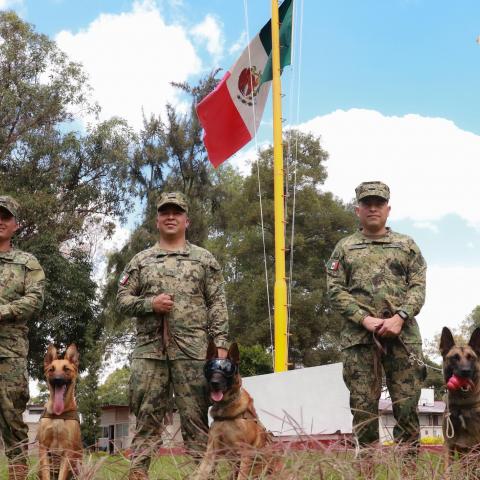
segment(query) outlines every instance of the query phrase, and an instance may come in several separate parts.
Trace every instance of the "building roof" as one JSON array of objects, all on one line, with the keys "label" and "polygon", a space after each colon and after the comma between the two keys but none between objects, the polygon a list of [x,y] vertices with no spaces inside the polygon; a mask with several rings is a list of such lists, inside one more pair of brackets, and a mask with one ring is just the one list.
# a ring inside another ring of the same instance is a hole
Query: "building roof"
[{"label": "building roof", "polygon": [[[434,401],[433,404],[423,405],[422,404],[418,405],[418,409],[419,413],[435,413],[442,414],[444,413],[446,404],[442,401]],[[392,412],[392,404],[391,399],[379,399],[379,413],[387,413]]]},{"label": "building roof", "polygon": [[101,410],[107,410],[121,408],[129,408],[129,406],[124,404],[104,404],[106,405],[101,405]]}]

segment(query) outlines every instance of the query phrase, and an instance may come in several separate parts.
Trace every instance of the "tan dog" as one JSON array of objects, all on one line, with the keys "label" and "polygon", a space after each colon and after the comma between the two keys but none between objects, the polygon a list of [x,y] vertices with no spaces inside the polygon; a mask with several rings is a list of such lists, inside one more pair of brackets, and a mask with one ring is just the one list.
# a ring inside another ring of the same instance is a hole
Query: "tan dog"
[{"label": "tan dog", "polygon": [[443,359],[443,372],[448,391],[448,402],[449,416],[444,417],[443,428],[446,448],[445,453],[445,469],[447,470],[454,452],[468,453],[474,450],[478,451],[478,447],[480,443],[480,328],[476,328],[470,338],[468,345],[456,345],[452,334],[448,328],[444,327],[441,334],[440,349]]},{"label": "tan dog", "polygon": [[207,361],[205,365],[205,373],[210,389],[213,405],[210,412],[213,422],[210,426],[206,453],[196,475],[196,480],[207,480],[215,469],[216,459],[218,455],[226,456],[234,462],[234,471],[232,477],[240,479],[255,478],[278,469],[280,465],[278,461],[272,454],[272,449],[267,446],[272,443],[272,436],[261,423],[257,415],[253,404],[253,400],[246,390],[241,387],[242,383],[238,370],[239,360],[239,351],[236,343],[232,344],[228,352],[227,359],[218,359],[217,354],[217,348],[212,341],[207,350]]},{"label": "tan dog", "polygon": [[49,480],[54,471],[58,471],[58,480],[66,480],[74,473],[78,473],[82,457],[82,446],[80,426],[75,397],[75,386],[78,374],[79,354],[76,346],[72,344],[68,348],[63,359],[58,358],[56,349],[53,345],[49,346],[44,359],[44,369],[47,384],[50,392],[50,396],[41,419],[37,437],[39,444],[40,466],[40,480]]}]

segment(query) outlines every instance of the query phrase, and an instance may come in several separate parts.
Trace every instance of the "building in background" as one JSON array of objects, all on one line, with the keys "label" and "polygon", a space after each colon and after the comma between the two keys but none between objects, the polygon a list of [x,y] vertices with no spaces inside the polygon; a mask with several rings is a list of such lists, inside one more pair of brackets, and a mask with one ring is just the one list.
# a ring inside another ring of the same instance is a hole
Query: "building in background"
[{"label": "building in background", "polygon": [[[446,406],[444,401],[434,401],[434,389],[422,389],[418,406],[420,427],[421,433],[421,438],[430,437],[438,438],[443,440],[442,425],[442,421]],[[379,427],[380,442],[385,443],[393,440],[393,429],[395,425],[395,421],[392,410],[392,401],[388,398],[382,398],[379,402]]]}]

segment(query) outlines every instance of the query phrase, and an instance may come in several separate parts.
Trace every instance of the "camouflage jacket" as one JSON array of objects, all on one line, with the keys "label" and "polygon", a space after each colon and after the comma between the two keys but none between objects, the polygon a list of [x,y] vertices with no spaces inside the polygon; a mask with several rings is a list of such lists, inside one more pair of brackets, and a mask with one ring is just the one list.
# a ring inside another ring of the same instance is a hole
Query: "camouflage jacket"
[{"label": "camouflage jacket", "polygon": [[343,348],[358,344],[372,343],[372,335],[362,325],[363,318],[368,315],[380,318],[391,316],[398,310],[404,310],[409,316],[403,325],[401,337],[405,343],[421,343],[421,336],[415,317],[423,306],[425,298],[426,263],[418,247],[410,237],[388,230],[387,234],[379,239],[369,239],[359,231],[339,241],[327,265],[327,283],[330,302],[333,308],[343,316],[345,324],[342,333],[341,343]]},{"label": "camouflage jacket", "polygon": [[[219,347],[227,347],[228,317],[224,292],[224,280],[218,263],[209,251],[187,242],[185,249],[172,252],[161,249],[158,244],[135,255],[122,274],[117,295],[117,303],[119,311],[136,319],[137,335],[133,358],[165,359],[166,355],[162,352],[163,342],[162,317],[168,320],[170,339],[166,353],[170,359],[180,359],[191,358],[201,360],[205,359],[209,338],[213,338]],[[174,306],[170,313],[163,315],[154,313],[152,309],[152,298],[161,293],[174,294]]]},{"label": "camouflage jacket", "polygon": [[42,268],[36,258],[31,254],[18,250],[13,249],[7,252],[0,252],[0,357],[26,357],[28,352],[28,333],[27,320],[34,314],[39,312],[43,305],[44,298],[45,276]]}]

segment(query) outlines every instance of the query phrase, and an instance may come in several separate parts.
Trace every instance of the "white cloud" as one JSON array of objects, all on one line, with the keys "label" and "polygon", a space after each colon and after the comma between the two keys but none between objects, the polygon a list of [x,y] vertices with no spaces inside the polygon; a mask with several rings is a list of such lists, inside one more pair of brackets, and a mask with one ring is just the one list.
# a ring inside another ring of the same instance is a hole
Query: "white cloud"
[{"label": "white cloud", "polygon": [[197,41],[206,45],[206,49],[213,57],[214,64],[215,62],[216,64],[223,54],[224,46],[224,39],[222,31],[222,25],[211,15],[207,15],[204,20],[192,29],[192,35]]},{"label": "white cloud", "polygon": [[116,15],[102,14],[85,29],[75,33],[68,31],[62,31],[55,37],[58,44],[72,59],[82,62],[86,71],[90,76],[90,82],[94,89],[94,95],[102,108],[102,119],[120,115],[125,118],[137,129],[142,125],[142,107],[146,115],[163,112],[166,102],[177,103],[179,99],[179,92],[169,82],[185,82],[190,75],[198,73],[201,69],[201,62],[190,40],[186,29],[180,25],[167,25],[154,1],[134,2],[132,11]]},{"label": "white cloud", "polygon": [[432,339],[436,333],[440,333],[444,325],[450,328],[457,328],[460,324],[480,302],[480,296],[478,292],[478,280],[480,276],[480,267],[444,267],[436,265],[429,265],[427,271],[427,295],[425,305],[417,318],[423,338]]},{"label": "white cloud", "polygon": [[480,225],[480,210],[475,199],[480,173],[480,136],[460,129],[451,121],[441,118],[431,118],[410,114],[400,117],[383,115],[377,111],[357,109],[339,110],[303,123],[299,128],[322,136],[322,146],[331,154],[327,163],[328,177],[325,188],[345,200],[352,200],[355,187],[364,180],[383,180],[391,186],[392,219],[409,218],[419,221],[433,221],[449,213],[456,213],[474,225]]},{"label": "white cloud", "polygon": [[[250,174],[251,168],[258,156],[257,150],[252,142],[252,146],[241,150],[235,154],[228,160],[228,164],[229,164],[237,168],[241,174],[241,175],[246,176]],[[269,146],[269,142],[263,142],[258,144],[258,151],[261,151],[265,147]]]},{"label": "white cloud", "polygon": [[230,47],[228,51],[230,55],[232,55],[238,52],[242,51],[246,48],[248,39],[247,36],[247,32],[243,31],[240,36],[238,40]]},{"label": "white cloud", "polygon": [[103,239],[102,237],[98,236],[90,241],[94,248],[92,252],[93,256],[94,270],[94,279],[100,286],[106,282],[106,271],[108,259],[108,255],[115,251],[120,250],[127,242],[132,232],[130,229],[122,226],[116,221],[115,230],[111,238]]},{"label": "white cloud", "polygon": [[21,6],[24,4],[24,0],[0,0],[0,8],[1,10],[8,9],[15,7]]},{"label": "white cloud", "polygon": [[436,234],[440,232],[438,226],[431,222],[422,222],[418,221],[413,223],[413,227],[421,229],[429,230]]}]

